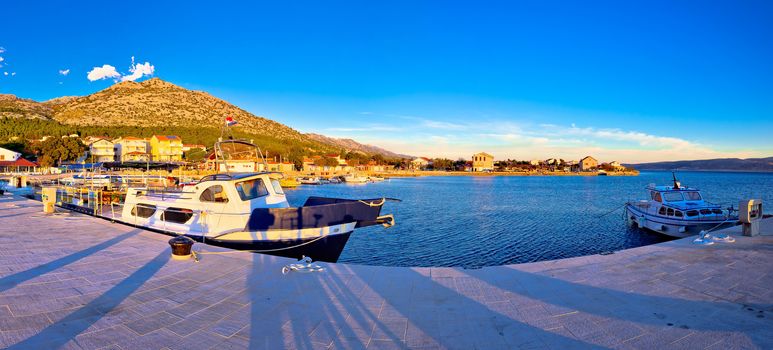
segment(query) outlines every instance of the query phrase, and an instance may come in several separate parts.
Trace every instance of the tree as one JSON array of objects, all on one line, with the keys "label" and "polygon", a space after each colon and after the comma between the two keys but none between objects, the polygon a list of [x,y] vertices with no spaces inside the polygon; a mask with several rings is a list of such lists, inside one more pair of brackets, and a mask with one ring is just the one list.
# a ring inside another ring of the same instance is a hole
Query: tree
[{"label": "tree", "polygon": [[207,153],[206,151],[201,149],[202,148],[194,148],[184,153],[184,159],[185,159],[189,162],[198,162],[202,161],[206,157]]},{"label": "tree", "polygon": [[70,161],[75,160],[85,152],[86,148],[78,138],[62,137],[52,137],[37,145],[36,146],[36,150],[40,156],[38,160],[41,165],[47,167],[56,166],[60,165],[63,161]]},{"label": "tree", "polygon": [[326,157],[324,160],[324,165],[330,167],[335,167],[339,165],[338,159],[330,157]]}]

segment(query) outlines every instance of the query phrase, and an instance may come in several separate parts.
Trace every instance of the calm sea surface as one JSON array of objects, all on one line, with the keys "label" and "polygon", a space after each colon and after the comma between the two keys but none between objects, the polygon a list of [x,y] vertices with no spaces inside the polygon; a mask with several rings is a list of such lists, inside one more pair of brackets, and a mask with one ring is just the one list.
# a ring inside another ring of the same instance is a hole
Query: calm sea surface
[{"label": "calm sea surface", "polygon": [[[624,222],[621,206],[628,200],[644,198],[647,183],[670,184],[670,172],[642,172],[638,177],[582,177],[574,176],[552,177],[474,177],[470,176],[446,177],[395,178],[381,183],[350,185],[301,186],[286,192],[291,205],[299,206],[311,195],[356,198],[392,197],[402,199],[402,203],[387,203],[382,213],[395,213],[397,225],[389,229],[378,226],[355,230],[339,260],[346,263],[398,266],[460,266],[469,268],[564,258],[618,250],[666,241],[666,237],[629,227]],[[741,198],[762,198],[769,209],[773,203],[773,173],[690,172],[677,173],[683,185],[700,188],[706,199],[724,206],[737,205]]]}]

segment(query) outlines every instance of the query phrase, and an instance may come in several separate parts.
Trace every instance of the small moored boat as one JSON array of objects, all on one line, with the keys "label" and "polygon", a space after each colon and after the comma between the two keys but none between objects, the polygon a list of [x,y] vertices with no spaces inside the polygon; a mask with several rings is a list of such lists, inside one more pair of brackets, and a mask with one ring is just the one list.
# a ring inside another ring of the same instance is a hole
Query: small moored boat
[{"label": "small moored boat", "polygon": [[366,183],[370,181],[368,177],[364,176],[360,176],[355,174],[346,174],[348,175],[344,175],[342,179],[346,183]]},{"label": "small moored boat", "polygon": [[306,185],[318,185],[322,184],[322,182],[319,177],[300,177],[296,180],[301,184]]},{"label": "small moored boat", "polygon": [[738,221],[738,217],[732,209],[722,209],[720,205],[707,202],[699,190],[695,188],[681,186],[674,174],[673,185],[659,186],[652,184],[646,186],[650,199],[630,202],[626,203],[626,216],[634,225],[666,235],[680,238],[698,234],[703,230],[712,230],[734,225]]}]

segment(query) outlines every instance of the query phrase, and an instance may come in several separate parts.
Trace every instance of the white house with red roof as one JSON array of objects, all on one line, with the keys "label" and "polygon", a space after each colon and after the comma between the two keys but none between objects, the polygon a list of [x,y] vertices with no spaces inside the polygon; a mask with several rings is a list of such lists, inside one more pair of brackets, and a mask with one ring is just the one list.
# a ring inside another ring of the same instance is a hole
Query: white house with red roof
[{"label": "white house with red roof", "polygon": [[0,172],[6,173],[11,172],[15,172],[34,171],[38,167],[37,163],[22,158],[20,153],[9,150],[8,149],[0,148]]}]

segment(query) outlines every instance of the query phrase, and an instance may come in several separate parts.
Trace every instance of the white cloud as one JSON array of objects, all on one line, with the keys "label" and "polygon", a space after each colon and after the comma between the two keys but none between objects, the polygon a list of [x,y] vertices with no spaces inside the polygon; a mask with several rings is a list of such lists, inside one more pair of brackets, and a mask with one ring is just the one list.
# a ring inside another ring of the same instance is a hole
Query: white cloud
[{"label": "white cloud", "polygon": [[62,76],[66,76],[70,73],[70,69],[66,69],[62,70],[59,70],[59,74],[64,75]]},{"label": "white cloud", "polygon": [[3,72],[4,75],[7,76],[9,75],[8,72]]},{"label": "white cloud", "polygon": [[154,72],[154,66],[147,61],[143,64],[135,64],[134,60],[134,56],[132,56],[132,64],[129,70],[131,74],[126,75],[121,77],[121,81],[134,81],[146,75],[152,75]]},{"label": "white cloud", "polygon": [[2,47],[0,47],[0,53],[4,53],[5,51],[6,50]]},{"label": "white cloud", "polygon": [[4,58],[0,56],[0,62],[3,62],[4,60]]},{"label": "white cloud", "polygon": [[16,72],[12,72],[11,75],[11,76],[15,76],[16,74]]},{"label": "white cloud", "polygon": [[689,141],[673,137],[658,136],[635,131],[625,131],[617,129],[608,129],[578,128],[573,124],[571,128],[565,130],[565,134],[587,136],[603,139],[636,143],[642,146],[663,148],[667,147],[683,149],[700,146]]},{"label": "white cloud", "polygon": [[90,71],[88,72],[87,76],[88,80],[93,81],[112,78],[119,78],[121,75],[116,70],[113,66],[105,64],[101,67],[95,67]]},{"label": "white cloud", "polygon": [[[130,74],[123,75],[117,71],[115,67],[110,65],[106,64],[101,67],[95,67],[89,72],[87,76],[90,81],[93,81],[105,79],[114,79],[114,81],[134,81],[144,76],[148,76],[153,74],[156,68],[148,62],[137,64],[133,55],[131,58],[132,62],[129,70]],[[59,71],[63,75],[67,75],[63,71]],[[66,72],[69,73],[69,68]]]}]

